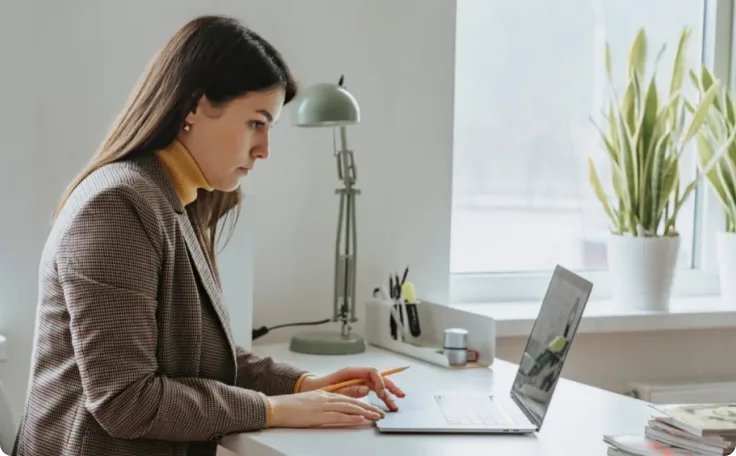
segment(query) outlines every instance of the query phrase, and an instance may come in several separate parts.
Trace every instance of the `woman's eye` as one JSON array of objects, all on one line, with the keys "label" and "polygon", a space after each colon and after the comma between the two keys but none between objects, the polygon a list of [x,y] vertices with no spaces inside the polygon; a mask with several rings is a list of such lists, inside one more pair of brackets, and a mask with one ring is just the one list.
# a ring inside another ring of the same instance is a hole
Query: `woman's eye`
[{"label": "woman's eye", "polygon": [[260,129],[264,127],[265,127],[266,124],[264,122],[260,121],[251,121],[250,123],[253,128],[256,129]]}]

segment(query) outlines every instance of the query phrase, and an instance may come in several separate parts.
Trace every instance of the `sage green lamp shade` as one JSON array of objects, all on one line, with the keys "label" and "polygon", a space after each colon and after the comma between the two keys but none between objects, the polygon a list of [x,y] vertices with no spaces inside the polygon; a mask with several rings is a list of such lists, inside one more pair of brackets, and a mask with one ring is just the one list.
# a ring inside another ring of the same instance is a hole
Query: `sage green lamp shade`
[{"label": "sage green lamp shade", "polygon": [[360,120],[360,109],[357,101],[353,95],[341,85],[329,83],[319,83],[305,89],[295,102],[293,113],[295,126],[304,127],[330,127],[357,124]]}]

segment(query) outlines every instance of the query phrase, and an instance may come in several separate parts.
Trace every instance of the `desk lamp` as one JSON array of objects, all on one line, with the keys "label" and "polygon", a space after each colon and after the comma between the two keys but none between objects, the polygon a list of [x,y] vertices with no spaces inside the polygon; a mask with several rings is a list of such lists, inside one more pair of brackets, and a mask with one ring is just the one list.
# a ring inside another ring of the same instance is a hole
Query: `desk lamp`
[{"label": "desk lamp", "polygon": [[356,280],[357,234],[355,205],[356,197],[360,192],[355,186],[356,180],[356,168],[352,151],[348,149],[346,126],[360,122],[360,109],[357,101],[343,85],[342,76],[337,84],[321,83],[306,88],[296,101],[293,112],[295,125],[301,127],[329,127],[334,129],[339,127],[340,149],[335,145],[334,155],[337,163],[337,175],[343,186],[335,190],[339,197],[339,210],[335,251],[333,309],[332,321],[341,323],[340,331],[314,331],[293,336],[290,345],[292,351],[311,354],[334,355],[354,354],[365,351],[365,342],[362,336],[352,332],[351,323],[356,322]]}]

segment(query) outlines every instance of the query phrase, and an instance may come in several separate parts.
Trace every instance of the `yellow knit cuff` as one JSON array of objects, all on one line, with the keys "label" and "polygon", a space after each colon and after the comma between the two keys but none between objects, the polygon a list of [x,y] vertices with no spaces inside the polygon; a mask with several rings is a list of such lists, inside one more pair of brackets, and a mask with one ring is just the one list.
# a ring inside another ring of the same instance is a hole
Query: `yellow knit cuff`
[{"label": "yellow knit cuff", "polygon": [[259,393],[261,397],[263,400],[266,410],[266,422],[264,428],[268,429],[269,428],[271,427],[272,423],[273,408],[271,402],[268,397],[264,394],[263,393]]},{"label": "yellow knit cuff", "polygon": [[315,375],[307,372],[303,374],[298,378],[294,387],[294,393],[299,393],[300,391],[301,386],[305,378],[312,376],[316,376]]}]

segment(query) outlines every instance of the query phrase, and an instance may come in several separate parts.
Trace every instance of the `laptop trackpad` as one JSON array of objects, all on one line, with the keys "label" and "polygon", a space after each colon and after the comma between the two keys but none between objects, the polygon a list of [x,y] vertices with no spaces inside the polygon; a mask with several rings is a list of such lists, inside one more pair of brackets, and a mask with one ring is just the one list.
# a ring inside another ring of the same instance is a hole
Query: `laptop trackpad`
[{"label": "laptop trackpad", "polygon": [[385,417],[376,422],[377,429],[381,431],[394,432],[435,429],[440,426],[445,424],[438,407],[431,394],[421,393],[413,392],[415,393],[407,393],[406,398],[394,398],[399,408],[396,412],[389,411],[388,407],[381,400],[374,396],[369,398],[368,402],[377,407],[387,412]]},{"label": "laptop trackpad", "polygon": [[[434,406],[434,404],[431,400],[431,396],[424,394],[409,394],[408,392],[404,398],[393,397],[394,401],[397,405],[399,409],[398,412],[419,412],[426,411],[428,406]],[[372,391],[367,399],[368,403],[379,408],[385,412],[389,413],[393,413],[388,407],[383,400],[379,399]]]}]

